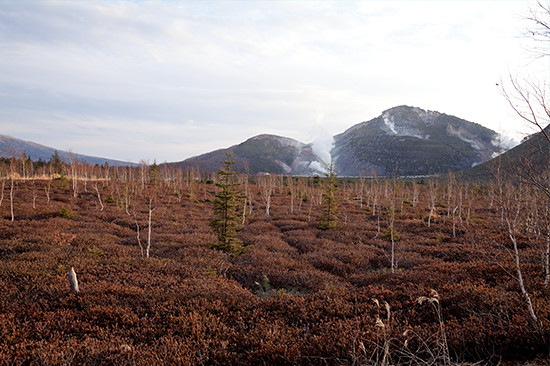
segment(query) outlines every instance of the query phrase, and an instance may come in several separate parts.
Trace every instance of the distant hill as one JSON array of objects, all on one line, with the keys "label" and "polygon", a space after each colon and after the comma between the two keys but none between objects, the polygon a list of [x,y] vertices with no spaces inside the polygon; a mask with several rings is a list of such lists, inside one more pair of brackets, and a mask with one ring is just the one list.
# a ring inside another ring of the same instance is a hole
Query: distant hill
[{"label": "distant hill", "polygon": [[[394,174],[419,176],[457,171],[477,165],[490,159],[502,151],[499,145],[499,135],[494,131],[475,123],[442,113],[406,106],[400,106],[384,111],[380,116],[369,121],[360,123],[335,136],[333,147],[330,153],[337,173],[341,176],[371,175],[375,171],[380,177]],[[182,167],[197,167],[202,170],[212,172],[219,169],[227,151],[232,151],[236,170],[243,172],[247,170],[253,174],[264,172],[297,175],[320,175],[325,172],[326,164],[310,145],[288,138],[272,135],[259,135],[247,140],[243,143],[190,158],[172,165]]]},{"label": "distant hill", "polygon": [[[69,162],[69,152],[59,150],[32,142],[19,139],[5,135],[0,135],[0,157],[6,158],[15,157],[19,157],[23,152],[28,157],[36,161],[40,159],[44,161],[49,161],[51,157],[57,150],[59,155],[65,162]],[[117,165],[134,165],[136,164],[116,160],[78,154],[74,153],[78,160],[86,163],[103,165],[107,163],[112,166]]]},{"label": "distant hill", "polygon": [[[548,171],[550,164],[550,144],[543,135],[541,131],[530,136],[520,144],[497,157],[484,163],[460,172],[458,175],[466,179],[478,181],[485,181],[493,179],[496,168],[500,165],[501,171],[509,176],[513,176],[519,179],[527,178],[531,173],[536,175],[544,171]],[[550,124],[544,129],[547,134],[550,134]]]},{"label": "distant hill", "polygon": [[408,106],[400,106],[384,111],[380,116],[369,121],[357,124],[335,137],[332,153],[337,173],[346,176],[355,176],[362,172],[367,175],[375,172],[379,175],[427,175],[460,170],[489,160],[499,152],[498,136],[496,132],[477,124],[452,116],[441,113]]},{"label": "distant hill", "polygon": [[273,135],[263,134],[251,138],[237,145],[217,150],[187,159],[183,161],[169,164],[176,167],[196,167],[204,171],[216,171],[221,167],[221,163],[226,157],[226,152],[232,151],[232,160],[237,161],[233,170],[243,172],[247,171],[252,174],[264,173],[271,173],[297,175],[314,175],[323,173],[325,164],[313,152],[311,144],[305,144],[294,139]]},{"label": "distant hill", "polygon": [[[323,174],[331,157],[334,163],[336,173],[342,176],[370,175],[374,172],[380,176],[389,176],[395,174],[402,176],[419,176],[463,170],[484,163],[500,153],[499,136],[496,132],[475,123],[442,113],[406,106],[399,106],[384,111],[379,117],[355,125],[334,137],[332,151],[317,151],[312,143],[308,144],[290,138],[266,134],[255,136],[239,144],[168,164],[170,166],[185,168],[197,168],[203,171],[214,172],[220,168],[227,152],[232,151],[236,171],[254,174],[267,173],[314,176]],[[4,135],[0,135],[0,157],[20,156],[23,152],[34,160],[49,160],[56,149]],[[134,164],[110,159],[77,154],[78,160],[93,164],[130,165]],[[58,150],[60,158],[69,161],[69,152]],[[470,174],[483,174],[478,170],[472,170]]]}]

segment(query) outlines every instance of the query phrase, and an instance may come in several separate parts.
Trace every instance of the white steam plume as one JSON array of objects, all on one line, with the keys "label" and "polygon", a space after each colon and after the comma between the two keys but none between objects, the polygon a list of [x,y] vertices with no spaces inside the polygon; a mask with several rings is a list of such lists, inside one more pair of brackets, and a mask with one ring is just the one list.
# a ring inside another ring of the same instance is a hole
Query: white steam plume
[{"label": "white steam plume", "polygon": [[331,152],[334,144],[334,140],[332,135],[328,133],[322,125],[324,114],[322,110],[319,110],[313,118],[315,121],[313,128],[313,135],[312,150],[315,155],[320,159],[323,165],[327,166],[331,163],[332,159]]}]

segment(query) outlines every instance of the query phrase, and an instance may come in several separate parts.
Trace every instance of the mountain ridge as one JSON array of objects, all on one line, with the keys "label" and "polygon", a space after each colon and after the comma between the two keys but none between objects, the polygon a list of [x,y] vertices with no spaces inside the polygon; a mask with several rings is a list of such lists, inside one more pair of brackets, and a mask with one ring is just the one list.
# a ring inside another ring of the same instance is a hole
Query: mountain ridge
[{"label": "mountain ridge", "polygon": [[39,160],[48,161],[56,150],[58,153],[60,158],[66,162],[70,162],[71,156],[76,158],[80,161],[92,164],[104,165],[106,162],[110,165],[128,165],[133,166],[138,164],[129,162],[125,162],[117,160],[75,153],[71,153],[67,151],[57,149],[30,141],[19,139],[8,135],[0,134],[0,157],[6,158],[17,157],[21,156],[23,153],[32,160]]},{"label": "mountain ridge", "polygon": [[[352,125],[343,132],[332,137],[332,147],[329,152],[330,140],[322,143],[327,146],[321,151],[317,142],[306,143],[287,137],[269,134],[261,134],[229,147],[218,149],[179,161],[164,163],[170,166],[185,168],[197,168],[203,171],[214,172],[218,170],[227,152],[232,152],[236,171],[254,174],[269,173],[296,175],[323,175],[331,159],[335,166],[335,172],[341,176],[377,175],[382,176],[400,175],[405,176],[431,175],[463,170],[487,161],[501,152],[499,134],[481,125],[448,114],[402,105],[383,111],[378,117]],[[9,157],[24,152],[33,159],[48,160],[56,150],[64,160],[69,161],[69,153],[32,142],[18,139],[0,134],[0,156]],[[136,164],[110,159],[74,154],[79,160],[94,164],[131,165]]]},{"label": "mountain ridge", "polygon": [[331,151],[338,174],[349,176],[374,173],[385,176],[396,174],[401,175],[427,175],[464,169],[488,160],[498,152],[498,133],[475,123],[442,113],[402,105],[383,111],[381,115],[368,121],[362,122],[351,127],[334,137],[334,147]]},{"label": "mountain ridge", "polygon": [[[538,175],[547,171],[550,164],[550,142],[546,140],[545,136],[539,131],[523,139],[521,143],[509,150],[494,158],[476,166],[460,172],[460,176],[469,180],[485,182],[493,179],[498,169],[503,173],[521,180],[526,179],[531,180],[533,174]],[[547,135],[550,134],[550,124],[543,129]]]},{"label": "mountain ridge", "polygon": [[306,144],[291,138],[275,135],[262,134],[252,137],[239,144],[205,153],[182,161],[168,164],[172,166],[183,168],[197,168],[208,171],[216,171],[220,166],[220,162],[224,160],[226,153],[231,152],[232,158],[236,163],[233,170],[244,172],[249,172],[254,174],[263,173],[271,173],[297,175],[312,175],[321,173],[323,164],[313,151],[311,144]]}]

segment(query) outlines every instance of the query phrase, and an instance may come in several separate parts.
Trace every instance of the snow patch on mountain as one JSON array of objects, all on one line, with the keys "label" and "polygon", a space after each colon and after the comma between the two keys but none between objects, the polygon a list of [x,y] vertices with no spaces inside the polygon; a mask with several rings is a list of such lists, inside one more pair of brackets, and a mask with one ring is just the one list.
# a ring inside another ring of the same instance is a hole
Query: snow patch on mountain
[{"label": "snow patch on mountain", "polygon": [[390,131],[392,133],[396,135],[400,135],[399,134],[395,128],[395,124],[392,118],[386,113],[382,116],[384,122],[386,126]]},{"label": "snow patch on mountain", "polygon": [[389,135],[413,137],[421,139],[427,139],[430,137],[422,134],[418,129],[411,126],[407,126],[402,120],[396,124],[395,121],[394,116],[387,112],[384,112],[382,117],[384,124],[381,128]]},{"label": "snow patch on mountain", "polygon": [[455,129],[450,123],[447,127],[447,131],[450,136],[454,136],[465,142],[466,142],[472,146],[472,147],[478,151],[481,151],[483,148],[479,141],[475,140],[475,136],[473,136],[467,131],[461,128]]}]

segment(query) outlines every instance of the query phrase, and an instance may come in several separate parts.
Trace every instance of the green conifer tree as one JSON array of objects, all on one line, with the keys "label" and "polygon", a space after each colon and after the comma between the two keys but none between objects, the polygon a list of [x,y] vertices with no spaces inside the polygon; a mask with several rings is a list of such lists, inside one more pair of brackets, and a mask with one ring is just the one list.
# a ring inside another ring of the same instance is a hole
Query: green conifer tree
[{"label": "green conifer tree", "polygon": [[212,247],[218,249],[237,255],[243,253],[243,246],[241,241],[236,238],[237,231],[239,227],[240,216],[237,212],[241,205],[240,201],[242,197],[237,190],[239,184],[236,179],[236,172],[231,170],[235,162],[231,160],[232,153],[228,151],[226,160],[223,162],[224,166],[218,172],[219,181],[215,184],[221,189],[215,194],[214,207],[214,215],[211,221],[211,226],[217,234],[218,240]]},{"label": "green conifer tree", "polygon": [[51,157],[49,162],[52,168],[52,173],[57,174],[64,175],[64,164],[57,150],[55,150]]},{"label": "green conifer tree", "polygon": [[325,175],[326,178],[323,185],[324,192],[322,195],[323,200],[322,207],[322,213],[318,228],[323,229],[323,230],[336,228],[338,223],[338,211],[339,201],[337,194],[338,189],[336,183],[336,179],[337,175],[334,171],[334,167],[333,162],[331,162]]}]

